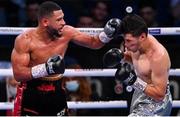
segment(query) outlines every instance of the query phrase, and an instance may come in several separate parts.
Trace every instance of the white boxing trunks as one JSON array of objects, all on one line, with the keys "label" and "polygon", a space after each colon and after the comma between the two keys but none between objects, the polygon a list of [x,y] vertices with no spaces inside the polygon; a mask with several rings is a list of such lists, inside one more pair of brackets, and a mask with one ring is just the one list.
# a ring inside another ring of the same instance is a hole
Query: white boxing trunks
[{"label": "white boxing trunks", "polygon": [[171,114],[172,104],[172,97],[170,91],[169,86],[167,86],[167,89],[165,97],[162,101],[158,102],[153,99],[152,98],[148,96],[144,93],[138,90],[135,90],[133,96],[131,104],[130,113],[129,117],[130,116],[157,116],[155,115],[160,116],[169,116]]}]

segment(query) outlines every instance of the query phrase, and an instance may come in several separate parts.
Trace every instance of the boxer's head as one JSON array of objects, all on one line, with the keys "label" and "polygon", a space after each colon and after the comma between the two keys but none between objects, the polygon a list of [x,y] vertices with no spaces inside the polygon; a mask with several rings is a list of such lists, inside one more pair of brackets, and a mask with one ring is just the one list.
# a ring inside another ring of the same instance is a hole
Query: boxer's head
[{"label": "boxer's head", "polygon": [[49,1],[42,3],[40,6],[38,13],[38,20],[41,26],[42,25],[45,29],[46,27],[47,32],[52,36],[59,37],[62,35],[62,28],[64,27],[65,23],[64,19],[62,18],[64,18],[64,14],[60,6],[57,4],[53,2]]},{"label": "boxer's head", "polygon": [[127,16],[122,20],[121,25],[121,30],[123,34],[126,48],[131,51],[135,52],[139,49],[141,42],[142,41],[147,38],[148,29],[146,24],[144,20],[140,17],[134,14],[132,14]]}]

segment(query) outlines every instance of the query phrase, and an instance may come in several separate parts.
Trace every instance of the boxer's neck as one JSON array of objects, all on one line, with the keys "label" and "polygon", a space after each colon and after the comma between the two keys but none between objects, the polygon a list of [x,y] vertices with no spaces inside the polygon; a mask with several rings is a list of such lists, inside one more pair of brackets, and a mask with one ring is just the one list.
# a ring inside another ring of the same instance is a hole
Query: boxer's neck
[{"label": "boxer's neck", "polygon": [[39,34],[42,38],[40,39],[44,40],[48,41],[46,40],[51,41],[50,37],[51,38],[52,38],[48,33],[45,27],[43,27],[39,25],[37,28],[37,34]]},{"label": "boxer's neck", "polygon": [[139,52],[142,54],[145,54],[149,52],[150,51],[151,51],[152,44],[151,41],[148,36],[145,38],[145,39],[140,42]]}]

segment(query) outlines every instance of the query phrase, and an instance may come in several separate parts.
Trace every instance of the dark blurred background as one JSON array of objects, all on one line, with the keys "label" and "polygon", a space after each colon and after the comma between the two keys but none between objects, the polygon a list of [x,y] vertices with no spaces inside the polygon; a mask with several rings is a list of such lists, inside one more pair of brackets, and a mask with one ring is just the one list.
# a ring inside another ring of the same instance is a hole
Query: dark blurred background
[{"label": "dark blurred background", "polygon": [[[126,9],[127,6],[131,6],[133,10],[132,13],[135,13],[143,17],[149,27],[180,27],[180,0],[52,0],[59,4],[62,8],[64,12],[66,24],[71,25],[75,27],[86,27],[103,28],[106,22],[111,18],[117,17],[121,19],[127,14]],[[37,18],[36,14],[40,3],[47,0],[0,0],[0,27],[33,27],[37,26]],[[131,99],[132,92],[128,92],[117,82],[115,82],[113,78],[99,77],[93,77],[87,78],[91,86],[92,92],[92,100],[128,100],[129,103]],[[74,59],[80,64],[82,68],[103,68],[102,59],[104,53],[111,48],[119,47],[121,42],[121,38],[113,40],[102,48],[98,50],[93,50],[86,48],[78,46],[72,43],[70,43],[66,56],[70,57]],[[171,68],[180,68],[180,36],[176,35],[177,36],[155,36],[165,47],[168,51],[170,56],[172,65]],[[14,41],[16,36],[4,35],[0,35],[0,61],[4,61],[9,62],[10,60],[11,52],[14,45]],[[91,112],[85,115],[105,115],[109,116],[114,115],[120,115],[124,116],[128,115],[129,109],[99,109],[94,110],[90,110]],[[180,82],[179,77],[174,77],[170,76],[170,84],[173,97],[174,100],[180,100],[179,89],[179,84]],[[4,91],[4,82],[6,81],[0,80],[0,86],[2,91],[0,91],[0,101],[7,101]],[[173,109],[172,114],[173,116],[180,115],[180,109]],[[6,112],[2,111],[0,115],[4,115]]]}]

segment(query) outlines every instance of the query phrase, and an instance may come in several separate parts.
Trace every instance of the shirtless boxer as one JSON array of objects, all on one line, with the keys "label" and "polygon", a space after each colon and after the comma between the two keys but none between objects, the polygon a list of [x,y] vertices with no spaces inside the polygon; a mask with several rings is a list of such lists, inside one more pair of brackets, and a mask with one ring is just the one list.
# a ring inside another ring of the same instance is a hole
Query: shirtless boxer
[{"label": "shirtless boxer", "polygon": [[[131,104],[130,112],[130,116],[156,116],[154,115],[162,116],[166,116],[170,115],[172,106],[172,99],[169,88],[169,79],[168,81],[170,65],[171,65],[170,59],[167,51],[152,35],[148,34],[148,29],[143,19],[136,15],[128,15],[122,20],[121,25],[121,32],[124,38],[125,52],[121,51],[120,49],[114,48],[110,50],[105,54],[104,59],[105,62],[110,61],[116,61],[111,64],[109,63],[111,62],[105,63],[111,66],[115,66],[119,63],[115,76],[116,79],[121,81],[125,85],[130,85],[135,89],[134,92]],[[123,58],[121,62],[121,58]]]},{"label": "shirtless boxer", "polygon": [[83,33],[79,31],[73,27],[65,24],[64,18],[64,14],[60,6],[53,2],[48,1],[41,4],[38,13],[38,27],[24,32],[16,38],[14,47],[11,58],[13,69],[15,79],[21,83],[18,87],[17,94],[15,102],[14,111],[14,115],[55,115],[63,116],[61,115],[67,115],[67,104],[66,100],[65,93],[61,86],[61,77],[65,70],[64,66],[64,62],[63,58],[68,47],[69,42],[71,41],[79,45],[95,49],[101,48],[104,44],[109,42],[116,35],[117,30],[120,26],[120,19],[112,19],[108,21],[103,31],[97,36],[91,36],[87,34]]}]

